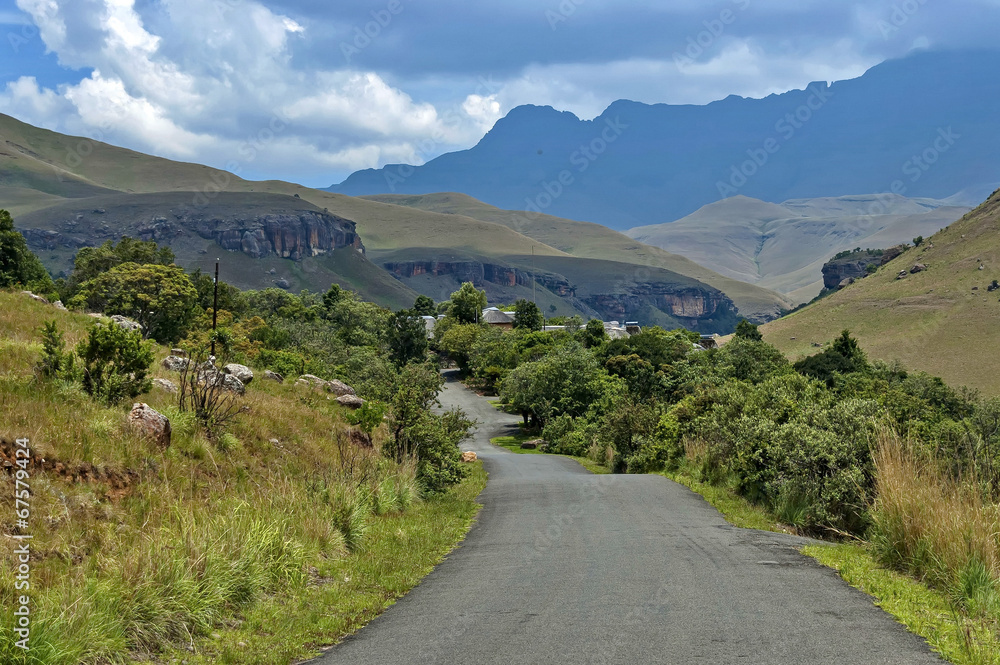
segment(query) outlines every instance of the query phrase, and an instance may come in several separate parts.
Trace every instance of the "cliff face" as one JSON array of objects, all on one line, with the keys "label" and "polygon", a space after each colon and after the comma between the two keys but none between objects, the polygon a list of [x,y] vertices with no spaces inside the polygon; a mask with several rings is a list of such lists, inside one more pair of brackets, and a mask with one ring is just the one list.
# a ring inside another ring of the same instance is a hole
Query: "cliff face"
[{"label": "cliff face", "polygon": [[845,253],[824,264],[822,271],[825,289],[838,289],[845,281],[850,282],[867,276],[870,265],[879,266],[882,262],[883,255],[881,251],[875,252],[865,251]]},{"label": "cliff face", "polygon": [[731,300],[720,292],[703,291],[699,289],[665,284],[652,283],[642,285],[626,294],[595,294],[582,299],[606,319],[624,320],[638,317],[640,312],[651,306],[683,322],[690,327],[697,328],[699,321],[736,316],[736,310]]},{"label": "cliff face", "polygon": [[[531,288],[531,273],[517,268],[497,264],[485,263],[475,261],[404,261],[383,263],[386,270],[402,278],[409,278],[422,275],[443,276],[450,276],[461,282],[468,281],[481,288],[486,283],[509,287],[519,286]],[[563,297],[571,297],[575,295],[575,291],[568,281],[548,274],[538,274],[536,283]]]},{"label": "cliff face", "polygon": [[291,197],[279,195],[222,193],[205,204],[195,205],[189,193],[168,193],[104,197],[63,204],[22,218],[18,223],[32,247],[40,249],[73,248],[98,245],[109,239],[117,239],[123,235],[168,244],[201,238],[213,241],[226,250],[241,252],[253,258],[261,258],[272,255],[293,260],[324,254],[340,248],[351,247],[363,253],[364,247],[353,222]]},{"label": "cliff face", "polygon": [[[326,213],[305,211],[295,214],[283,214],[263,215],[250,219],[225,220],[216,218],[212,219],[188,220],[187,226],[193,225],[200,237],[214,240],[222,247],[231,251],[240,251],[254,258],[261,258],[273,253],[279,257],[297,260],[310,256],[315,256],[345,247],[352,247],[363,252],[363,247],[354,222]],[[140,230],[140,238],[155,239],[158,232],[156,225]]]}]

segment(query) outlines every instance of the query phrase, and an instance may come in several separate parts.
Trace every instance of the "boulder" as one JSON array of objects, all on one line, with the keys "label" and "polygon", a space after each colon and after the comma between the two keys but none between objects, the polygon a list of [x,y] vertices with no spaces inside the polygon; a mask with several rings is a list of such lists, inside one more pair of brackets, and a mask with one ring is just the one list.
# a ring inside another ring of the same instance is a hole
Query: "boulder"
[{"label": "boulder", "polygon": [[342,395],[335,400],[342,405],[349,408],[354,409],[360,408],[364,403],[363,399],[354,395]]},{"label": "boulder", "polygon": [[173,355],[167,357],[162,361],[161,366],[170,371],[180,372],[187,368],[189,361],[185,358]]},{"label": "boulder", "polygon": [[461,461],[465,463],[469,463],[477,461],[477,454],[473,451],[466,451],[461,453]]},{"label": "boulder", "polygon": [[217,375],[222,377],[222,384],[224,389],[239,395],[245,395],[245,386],[235,375],[222,373]]},{"label": "boulder", "polygon": [[270,380],[275,381],[280,383],[284,381],[284,377],[280,374],[277,373],[270,370],[266,370],[264,374],[264,378]]},{"label": "boulder", "polygon": [[327,391],[339,396],[352,395],[356,395],[356,391],[351,387],[340,381],[335,379],[325,383],[325,387]]},{"label": "boulder", "polygon": [[847,277],[842,280],[838,285],[838,289],[841,289],[853,284],[855,282],[855,278],[851,277]]},{"label": "boulder", "polygon": [[66,311],[67,309],[61,300],[57,300],[53,305],[58,309]]},{"label": "boulder", "polygon": [[110,318],[115,325],[126,330],[142,332],[142,326],[137,322],[121,315],[112,315]]},{"label": "boulder", "polygon": [[291,288],[290,284],[287,280],[282,278],[283,279],[278,279],[275,283],[276,287],[287,290]]},{"label": "boulder", "polygon": [[144,403],[135,403],[128,417],[129,426],[142,435],[154,441],[160,449],[164,449],[169,446],[171,439],[171,427],[169,419]]},{"label": "boulder", "polygon": [[327,382],[319,377],[314,375],[309,374],[305,374],[300,376],[296,383],[301,383],[306,385],[319,386],[324,386]]},{"label": "boulder", "polygon": [[236,377],[245,386],[251,383],[254,377],[252,370],[244,365],[233,363],[225,365],[222,369],[223,373]]},{"label": "boulder", "polygon": [[44,304],[50,304],[47,299],[41,296],[37,295],[30,291],[25,290],[21,292],[34,300],[35,300]]},{"label": "boulder", "polygon": [[154,387],[161,389],[169,393],[174,394],[178,393],[179,389],[177,385],[167,379],[157,378],[152,381]]},{"label": "boulder", "polygon": [[908,247],[905,245],[896,245],[898,246],[891,247],[885,250],[881,258],[880,265],[884,265],[896,258],[905,252]]},{"label": "boulder", "polygon": [[914,274],[925,271],[927,268],[926,264],[918,263],[911,268],[910,273]]},{"label": "boulder", "polygon": [[542,439],[537,439],[524,442],[520,445],[520,449],[537,449],[541,445],[542,445],[546,442]]}]

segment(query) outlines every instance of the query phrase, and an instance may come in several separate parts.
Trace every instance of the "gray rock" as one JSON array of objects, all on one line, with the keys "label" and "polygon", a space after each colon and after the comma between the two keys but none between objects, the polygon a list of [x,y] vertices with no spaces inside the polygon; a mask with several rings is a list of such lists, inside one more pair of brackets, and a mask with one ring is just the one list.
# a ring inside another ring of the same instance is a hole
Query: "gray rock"
[{"label": "gray rock", "polygon": [[57,300],[53,305],[58,309],[66,311],[67,309],[61,300]]},{"label": "gray rock", "polygon": [[254,377],[252,370],[244,365],[233,363],[223,366],[222,372],[237,377],[244,386],[250,384]]},{"label": "gray rock", "polygon": [[927,270],[927,265],[920,263],[913,265],[910,271],[911,274],[915,274]]},{"label": "gray rock", "polygon": [[325,383],[326,390],[338,396],[351,395],[356,395],[356,391],[351,387],[340,381],[335,379]]},{"label": "gray rock", "polygon": [[135,403],[128,417],[128,424],[138,433],[151,439],[162,449],[169,446],[171,439],[171,427],[169,419],[144,403]]},{"label": "gray rock", "polygon": [[30,291],[24,290],[26,291],[22,291],[22,294],[26,295],[34,300],[35,300],[44,304],[50,304],[47,299],[41,296],[37,295]]},{"label": "gray rock", "polygon": [[267,379],[278,382],[280,383],[284,381],[284,377],[277,373],[270,370],[266,370],[264,374],[265,379]]},{"label": "gray rock", "polygon": [[319,387],[320,386],[325,386],[327,382],[323,379],[317,376],[309,374],[305,374],[300,376],[296,383],[297,384]]},{"label": "gray rock", "polygon": [[121,315],[112,315],[110,318],[115,325],[126,330],[142,332],[142,326],[137,322]]},{"label": "gray rock", "polygon": [[161,365],[166,370],[180,372],[187,368],[189,363],[188,359],[174,355],[166,357],[162,362]]},{"label": "gray rock", "polygon": [[348,395],[340,395],[336,400],[339,404],[352,409],[360,408],[364,403],[363,399],[354,395]]},{"label": "gray rock", "polygon": [[236,394],[241,395],[245,395],[245,386],[239,379],[232,375],[224,373],[214,369],[205,369],[199,376],[199,381],[211,385],[216,386],[220,385],[223,389]]},{"label": "gray rock", "polygon": [[178,393],[179,387],[171,381],[161,378],[157,378],[152,381],[154,387],[161,389],[169,393],[174,394]]},{"label": "gray rock", "polygon": [[537,449],[546,442],[542,439],[536,439],[532,440],[523,442],[520,446],[521,449]]},{"label": "gray rock", "polygon": [[279,279],[274,283],[277,287],[285,290],[290,289],[290,284],[287,280],[282,278],[283,279]]}]

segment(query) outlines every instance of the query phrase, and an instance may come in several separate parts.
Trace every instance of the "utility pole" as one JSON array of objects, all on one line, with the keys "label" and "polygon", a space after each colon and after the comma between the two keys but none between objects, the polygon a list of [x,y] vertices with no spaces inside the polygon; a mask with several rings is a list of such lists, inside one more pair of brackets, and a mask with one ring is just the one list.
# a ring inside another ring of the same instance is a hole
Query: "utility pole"
[{"label": "utility pole", "polygon": [[217,258],[215,269],[214,285],[213,306],[212,339],[211,342],[211,356],[215,357],[215,342],[217,321],[218,301],[219,266],[219,259]]},{"label": "utility pole", "polygon": [[534,247],[532,244],[531,248],[532,256],[532,260],[531,264],[532,266],[532,301],[537,307],[536,294],[536,290],[535,286],[536,282],[535,275],[534,252]]}]

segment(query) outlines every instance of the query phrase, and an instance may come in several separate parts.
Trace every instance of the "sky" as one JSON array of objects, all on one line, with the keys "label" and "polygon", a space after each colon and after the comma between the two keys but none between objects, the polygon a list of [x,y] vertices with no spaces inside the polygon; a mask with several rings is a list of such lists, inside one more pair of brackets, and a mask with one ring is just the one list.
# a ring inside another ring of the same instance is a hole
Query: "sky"
[{"label": "sky", "polygon": [[703,104],[734,94],[753,98],[804,87],[811,81],[852,79],[879,62],[922,48],[995,47],[1000,20],[1000,0],[789,0],[505,0],[501,3],[461,0],[0,0],[0,111],[37,126],[96,139],[151,154],[229,169],[249,179],[282,179],[320,188],[341,181],[353,171],[393,163],[421,164],[442,153],[471,147],[509,110],[521,104],[551,105],[589,120],[619,98],[651,103]]}]

